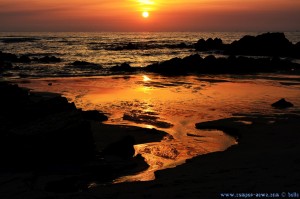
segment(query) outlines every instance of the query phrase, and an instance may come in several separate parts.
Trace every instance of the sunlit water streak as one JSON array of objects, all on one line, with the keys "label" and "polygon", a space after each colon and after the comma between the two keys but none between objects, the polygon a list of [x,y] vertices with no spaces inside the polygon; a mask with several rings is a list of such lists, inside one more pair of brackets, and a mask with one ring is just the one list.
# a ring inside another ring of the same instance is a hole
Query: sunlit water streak
[{"label": "sunlit water streak", "polygon": [[[157,170],[176,166],[185,162],[185,160],[199,155],[216,151],[221,151],[236,143],[234,139],[219,131],[202,131],[195,129],[195,123],[223,118],[242,113],[249,114],[268,114],[299,113],[300,101],[300,76],[269,74],[250,76],[195,76],[169,77],[147,74],[139,74],[129,76],[106,76],[90,78],[56,78],[19,80],[25,86],[38,91],[48,91],[61,93],[81,108],[88,110],[93,109],[100,110],[109,114],[109,124],[123,124],[140,126],[148,128],[157,128],[165,131],[174,137],[174,139],[167,138],[157,143],[149,143],[135,146],[137,152],[142,154],[150,165],[148,170],[137,175],[123,177],[116,182],[150,180],[154,178],[153,172]],[[270,104],[283,97],[294,103],[295,107],[285,110],[273,109]],[[129,121],[123,119],[124,114],[133,115],[135,120]],[[162,123],[173,124],[169,129]],[[50,81],[53,86],[47,86]]]}]

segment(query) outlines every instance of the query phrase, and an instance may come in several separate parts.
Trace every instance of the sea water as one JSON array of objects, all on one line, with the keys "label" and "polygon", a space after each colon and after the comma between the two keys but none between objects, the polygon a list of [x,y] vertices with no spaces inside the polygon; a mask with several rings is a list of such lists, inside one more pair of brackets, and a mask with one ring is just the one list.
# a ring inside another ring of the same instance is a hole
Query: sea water
[{"label": "sea water", "polygon": [[[192,45],[196,43],[199,39],[220,38],[227,44],[239,39],[246,35],[257,35],[261,32],[124,32],[105,32],[85,33],[59,32],[55,33],[51,32],[34,33],[26,32],[27,33],[17,32],[11,33],[3,31],[0,35],[0,51],[12,53],[19,55],[27,55],[32,58],[40,58],[46,56],[55,56],[62,59],[62,62],[56,63],[39,63],[35,62],[27,63],[15,63],[14,65],[18,70],[8,72],[7,76],[18,77],[55,77],[78,76],[92,76],[103,75],[109,73],[105,69],[126,62],[135,67],[144,67],[150,64],[170,59],[176,57],[182,58],[196,53]],[[101,65],[104,69],[97,70],[94,68],[83,67],[71,68],[67,66],[74,61],[85,61]],[[296,43],[300,41],[300,32],[286,32],[285,35],[292,43]],[[182,48],[177,45],[184,43],[188,47]],[[199,53],[204,57],[210,53]],[[128,48],[128,45],[134,45],[133,49]],[[222,56],[224,55],[213,54],[217,56]]]}]

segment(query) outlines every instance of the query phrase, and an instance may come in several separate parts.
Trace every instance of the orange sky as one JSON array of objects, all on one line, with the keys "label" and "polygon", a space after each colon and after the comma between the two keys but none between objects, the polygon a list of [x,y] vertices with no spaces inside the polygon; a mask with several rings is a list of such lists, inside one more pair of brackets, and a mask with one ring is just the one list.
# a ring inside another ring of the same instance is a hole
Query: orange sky
[{"label": "orange sky", "polygon": [[[175,0],[171,1],[163,0],[0,0],[0,31],[300,31],[300,0]],[[149,11],[150,17],[146,19],[141,16],[142,11]]]}]

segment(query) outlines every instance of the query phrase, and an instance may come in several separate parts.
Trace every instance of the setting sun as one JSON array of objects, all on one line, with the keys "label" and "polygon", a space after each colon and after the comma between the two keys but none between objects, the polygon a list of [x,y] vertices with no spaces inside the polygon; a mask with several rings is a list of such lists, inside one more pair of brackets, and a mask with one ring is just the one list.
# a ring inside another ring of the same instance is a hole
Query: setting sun
[{"label": "setting sun", "polygon": [[149,16],[149,12],[145,11],[142,13],[142,15],[144,18],[148,18]]}]

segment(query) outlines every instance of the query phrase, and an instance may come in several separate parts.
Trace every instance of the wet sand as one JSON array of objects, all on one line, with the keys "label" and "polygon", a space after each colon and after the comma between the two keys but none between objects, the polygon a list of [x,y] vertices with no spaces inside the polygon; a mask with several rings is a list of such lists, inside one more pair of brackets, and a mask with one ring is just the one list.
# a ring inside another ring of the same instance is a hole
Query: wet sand
[{"label": "wet sand", "polygon": [[[156,172],[156,181],[128,183],[108,186],[100,186],[82,195],[91,196],[101,195],[107,198],[221,198],[221,193],[278,193],[280,197],[283,192],[288,193],[299,192],[300,178],[300,160],[299,156],[300,150],[299,140],[300,138],[299,129],[300,117],[295,115],[272,115],[268,116],[253,115],[229,118],[205,123],[206,128],[209,126],[214,129],[227,127],[237,130],[240,135],[239,144],[232,147],[223,152],[217,152],[196,157],[186,163],[175,168]],[[247,124],[240,122],[241,120],[250,122],[253,124]]]},{"label": "wet sand", "polygon": [[[74,193],[69,193],[61,194],[46,192],[37,186],[33,189],[23,190],[18,183],[19,190],[15,194],[11,194],[9,198],[29,198],[33,199],[42,198],[52,199],[57,198],[61,199],[82,198],[92,199],[93,198],[107,198],[111,199],[120,198],[221,198],[220,193],[247,193],[251,194],[262,193],[270,193],[279,194],[279,198],[287,198],[280,195],[297,192],[299,194],[300,174],[300,160],[299,156],[300,148],[299,141],[300,139],[299,128],[300,117],[295,115],[271,115],[267,116],[255,115],[247,115],[218,120],[198,125],[207,128],[222,128],[226,127],[239,133],[239,144],[232,147],[223,152],[217,152],[195,157],[184,164],[171,169],[156,172],[156,177],[155,181],[125,183],[108,185],[98,185],[86,191]],[[10,191],[8,189],[3,189],[10,181],[2,182],[2,190]]]}]

